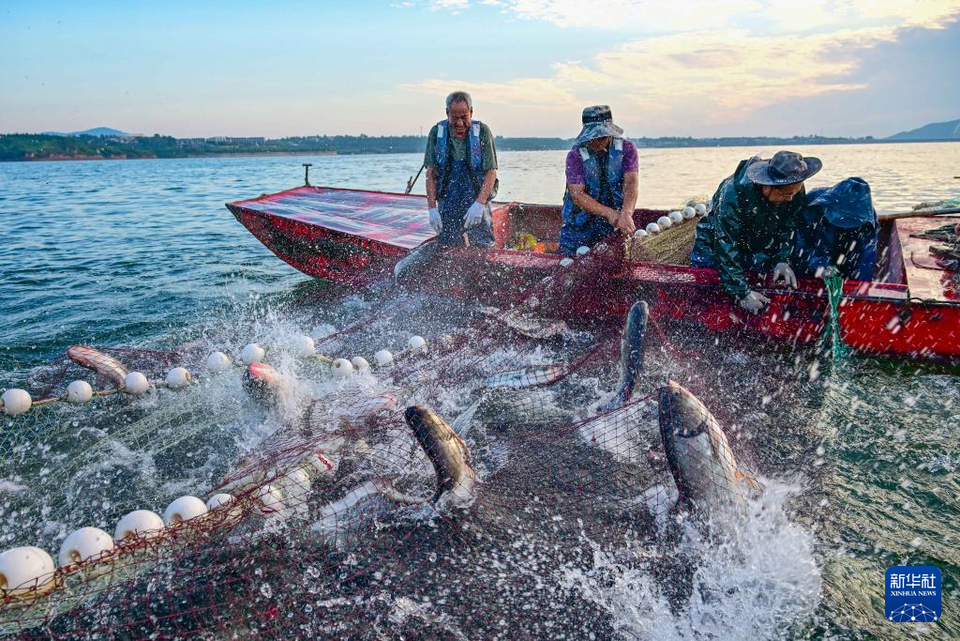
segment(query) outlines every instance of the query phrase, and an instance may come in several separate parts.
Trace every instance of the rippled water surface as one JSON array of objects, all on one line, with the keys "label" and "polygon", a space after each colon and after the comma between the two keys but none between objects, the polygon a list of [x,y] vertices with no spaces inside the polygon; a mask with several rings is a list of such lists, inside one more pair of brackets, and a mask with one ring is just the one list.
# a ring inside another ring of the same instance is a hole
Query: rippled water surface
[{"label": "rippled water surface", "polygon": [[[301,162],[313,162],[313,184],[398,191],[419,167],[420,156],[410,155],[238,158],[0,164],[0,387],[29,387],[44,365],[75,342],[109,346],[163,347],[228,335],[241,342],[247,328],[298,326],[297,309],[324,305],[329,287],[299,274],[270,253],[233,219],[222,203],[293,187],[302,181]],[[823,578],[814,614],[787,630],[766,630],[770,637],[960,637],[960,553],[960,386],[955,372],[941,366],[914,367],[861,359],[827,370],[817,381],[798,381],[791,373],[784,392],[765,406],[742,385],[729,395],[762,406],[762,416],[743,417],[757,459],[769,476],[791,488],[790,515],[814,541],[815,571]],[[824,170],[807,186],[823,186],[855,174],[870,181],[878,211],[901,211],[918,202],[960,197],[960,144],[815,146],[797,150],[823,158]],[[692,195],[709,195],[740,159],[776,149],[703,148],[641,151],[640,206],[674,207]],[[883,618],[883,575],[889,565],[940,566],[944,577],[944,619],[936,625],[891,627]],[[500,200],[558,203],[563,195],[563,152],[501,152]],[[644,598],[627,587],[595,596],[627,611],[619,629],[629,636],[698,638],[698,632],[671,619],[667,625],[628,611]],[[762,350],[720,345],[714,361],[738,363],[763,374],[766,384],[778,375]],[[29,535],[4,534],[0,547],[29,543]],[[0,483],[0,509],[7,510],[3,495],[12,485]],[[717,387],[736,384],[717,375]]]}]

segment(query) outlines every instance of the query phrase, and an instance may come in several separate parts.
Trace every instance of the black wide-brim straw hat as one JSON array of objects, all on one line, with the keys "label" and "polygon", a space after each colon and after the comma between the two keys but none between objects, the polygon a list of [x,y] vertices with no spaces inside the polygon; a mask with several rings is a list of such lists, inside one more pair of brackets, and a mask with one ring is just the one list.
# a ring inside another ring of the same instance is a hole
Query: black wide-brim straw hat
[{"label": "black wide-brim straw hat", "polygon": [[623,129],[613,123],[611,108],[606,105],[595,105],[584,109],[582,113],[582,121],[583,127],[576,140],[577,144],[581,145],[591,140],[611,136],[620,138],[623,134]]},{"label": "black wide-brim straw hat", "polygon": [[817,173],[822,167],[821,159],[814,157],[805,157],[798,153],[786,151],[779,151],[769,160],[762,160],[749,165],[746,172],[748,178],[753,182],[760,185],[777,186],[788,185],[802,182]]}]

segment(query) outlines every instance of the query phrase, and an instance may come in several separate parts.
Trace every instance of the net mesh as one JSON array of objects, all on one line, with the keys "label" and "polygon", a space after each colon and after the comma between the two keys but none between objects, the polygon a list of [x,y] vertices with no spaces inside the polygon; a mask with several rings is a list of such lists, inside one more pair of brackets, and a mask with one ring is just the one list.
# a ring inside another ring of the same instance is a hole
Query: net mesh
[{"label": "net mesh", "polygon": [[[316,342],[317,351],[329,357],[372,354],[398,326],[426,338],[426,346],[397,349],[392,361],[337,379],[327,359],[268,352],[276,377],[251,381],[241,368],[199,378],[185,391],[156,388],[144,395],[106,394],[83,406],[54,401],[7,420],[0,435],[1,474],[11,486],[2,533],[6,545],[34,545],[57,555],[68,534],[83,526],[100,527],[117,540],[93,555],[77,544],[60,569],[18,584],[13,571],[6,577],[0,611],[0,633],[39,638],[113,637],[204,638],[263,636],[468,638],[480,631],[529,637],[609,637],[615,633],[614,619],[605,607],[582,594],[570,577],[596,572],[598,550],[646,572],[672,605],[681,603],[692,591],[692,562],[679,563],[679,528],[734,521],[756,488],[739,465],[720,422],[683,387],[665,384],[665,373],[700,392],[695,369],[655,318],[646,334],[646,367],[633,376],[637,348],[619,320],[578,324],[554,320],[582,295],[575,282],[598,288],[609,265],[598,250],[533,286],[506,309],[493,309],[428,295],[412,299],[390,288],[351,323]],[[125,367],[156,377],[173,364],[203,369],[199,348],[173,351],[99,350]],[[114,529],[123,514],[146,509],[166,516],[166,526],[135,528],[127,538]],[[58,399],[80,366],[65,358],[42,376],[48,395]],[[213,500],[208,511],[192,518],[163,509],[182,494]],[[404,414],[407,407],[424,407],[443,421],[423,438]],[[637,383],[626,403],[601,412],[623,384]],[[113,389],[118,384],[109,375],[98,378],[96,389]]]}]

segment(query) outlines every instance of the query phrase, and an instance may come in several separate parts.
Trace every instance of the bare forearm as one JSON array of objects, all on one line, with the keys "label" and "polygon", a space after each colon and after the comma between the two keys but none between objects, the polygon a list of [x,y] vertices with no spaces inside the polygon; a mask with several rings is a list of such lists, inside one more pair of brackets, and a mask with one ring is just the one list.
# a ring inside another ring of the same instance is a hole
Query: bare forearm
[{"label": "bare forearm", "polygon": [[426,175],[426,191],[428,207],[431,208],[437,208],[436,176],[434,168],[428,168]]},{"label": "bare forearm", "polygon": [[497,178],[497,173],[496,169],[491,169],[486,172],[483,183],[476,199],[476,201],[481,203],[486,204],[490,198]]},{"label": "bare forearm", "polygon": [[631,173],[626,174],[624,182],[624,196],[621,211],[632,215],[635,209],[638,198],[638,181],[636,173]]}]

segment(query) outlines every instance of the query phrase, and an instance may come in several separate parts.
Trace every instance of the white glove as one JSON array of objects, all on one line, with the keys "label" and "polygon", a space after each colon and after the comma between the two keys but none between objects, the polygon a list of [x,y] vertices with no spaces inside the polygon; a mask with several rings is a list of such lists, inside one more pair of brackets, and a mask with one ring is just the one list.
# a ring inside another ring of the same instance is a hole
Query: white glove
[{"label": "white glove", "polygon": [[773,283],[776,284],[781,277],[783,279],[785,284],[794,289],[797,287],[797,282],[795,274],[791,267],[786,263],[778,263],[773,270]]},{"label": "white glove", "polygon": [[827,266],[821,267],[816,269],[815,275],[817,278],[826,279],[831,277],[836,276],[840,273],[838,268],[833,266]]},{"label": "white glove", "polygon": [[756,291],[751,291],[739,301],[739,305],[744,309],[751,312],[758,312],[763,309],[764,306],[770,302],[770,299]]},{"label": "white glove", "polygon": [[432,227],[436,234],[440,234],[442,230],[442,222],[440,214],[438,208],[434,207],[429,209],[429,223],[431,227]]},{"label": "white glove", "polygon": [[486,206],[478,202],[474,202],[467,211],[464,217],[464,229],[472,229],[481,223],[486,209]]}]

